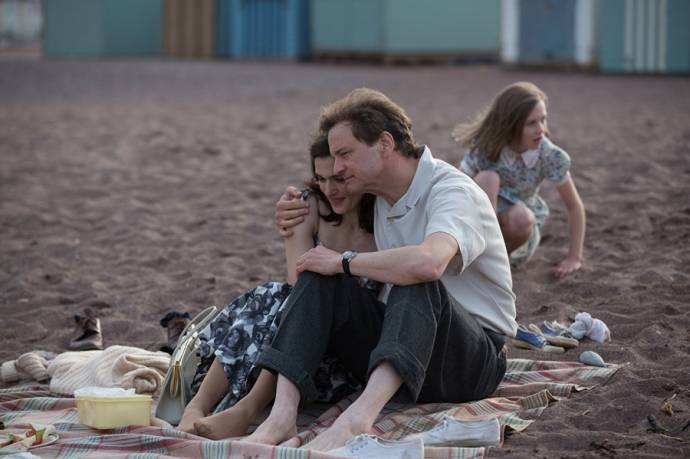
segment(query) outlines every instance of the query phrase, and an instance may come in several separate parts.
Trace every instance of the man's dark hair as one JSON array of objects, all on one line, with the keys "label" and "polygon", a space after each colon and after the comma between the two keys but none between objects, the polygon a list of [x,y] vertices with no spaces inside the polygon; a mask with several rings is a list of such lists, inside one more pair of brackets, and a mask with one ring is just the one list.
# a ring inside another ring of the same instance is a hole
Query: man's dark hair
[{"label": "man's dark hair", "polygon": [[384,131],[390,133],[395,142],[395,148],[406,156],[416,158],[421,157],[421,151],[415,142],[412,131],[412,122],[402,107],[397,105],[381,92],[366,88],[357,88],[343,98],[334,102],[323,108],[319,122],[319,131],[326,134],[336,125],[343,122],[350,124],[353,135],[356,139],[370,146],[377,142]]}]

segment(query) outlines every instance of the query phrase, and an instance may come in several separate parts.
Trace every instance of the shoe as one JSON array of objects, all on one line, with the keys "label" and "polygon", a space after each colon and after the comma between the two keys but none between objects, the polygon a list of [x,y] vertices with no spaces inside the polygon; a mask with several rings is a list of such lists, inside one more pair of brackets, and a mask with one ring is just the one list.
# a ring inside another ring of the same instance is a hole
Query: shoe
[{"label": "shoe", "polygon": [[546,322],[542,322],[539,326],[532,324],[529,325],[529,329],[535,333],[542,335],[548,344],[562,347],[568,349],[578,347],[579,341],[571,336],[567,331],[553,327],[552,325]]},{"label": "shoe", "polygon": [[84,316],[77,314],[74,317],[75,323],[75,330],[68,346],[70,350],[103,350],[103,341],[101,331],[100,320],[94,316],[91,310],[87,308],[84,312]]},{"label": "shoe", "polygon": [[414,438],[421,438],[425,446],[431,446],[476,447],[485,446],[499,446],[501,441],[501,429],[500,424],[497,418],[493,418],[488,420],[462,421],[450,416],[446,415],[439,424],[432,429],[428,431],[406,437],[405,439]]},{"label": "shoe", "polygon": [[191,318],[189,312],[181,313],[177,311],[173,311],[166,314],[160,321],[161,326],[167,329],[167,343],[159,348],[160,350],[172,355],[173,352],[178,343],[180,337],[187,326],[190,322]]},{"label": "shoe", "polygon": [[518,348],[534,350],[550,353],[564,353],[565,351],[564,347],[555,346],[547,344],[546,340],[543,335],[535,333],[519,325],[515,338],[512,341],[513,345]]},{"label": "shoe", "polygon": [[372,435],[362,434],[354,437],[347,441],[346,446],[328,451],[329,454],[351,457],[378,459],[423,459],[424,455],[424,446],[422,438],[417,438],[410,440],[406,440],[394,441],[381,439]]}]

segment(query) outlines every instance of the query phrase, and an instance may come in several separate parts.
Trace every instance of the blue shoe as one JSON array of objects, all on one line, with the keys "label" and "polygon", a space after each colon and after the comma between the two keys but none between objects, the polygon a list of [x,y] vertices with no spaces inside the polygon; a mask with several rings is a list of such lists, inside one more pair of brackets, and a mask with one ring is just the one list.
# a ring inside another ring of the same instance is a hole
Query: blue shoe
[{"label": "blue shoe", "polygon": [[529,324],[529,329],[535,333],[541,334],[549,344],[562,347],[566,349],[577,347],[579,345],[579,341],[571,336],[567,330],[559,329],[546,322],[543,322],[538,326],[534,324]]},{"label": "blue shoe", "polygon": [[513,345],[518,348],[542,351],[542,352],[557,353],[561,353],[565,352],[565,349],[561,347],[549,345],[546,340],[542,335],[529,330],[521,326],[519,326],[515,337],[513,341]]}]

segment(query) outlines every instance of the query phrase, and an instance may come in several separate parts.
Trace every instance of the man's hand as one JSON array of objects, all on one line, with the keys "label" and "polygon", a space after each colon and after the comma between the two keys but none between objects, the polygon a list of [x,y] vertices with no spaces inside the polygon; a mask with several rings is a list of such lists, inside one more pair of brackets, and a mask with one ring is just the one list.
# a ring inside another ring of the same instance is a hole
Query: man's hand
[{"label": "man's hand", "polygon": [[293,235],[291,228],[304,221],[304,217],[309,211],[309,203],[301,198],[302,192],[295,187],[289,186],[276,204],[275,211],[275,222],[280,234],[283,238],[287,238]]},{"label": "man's hand", "polygon": [[305,271],[310,271],[329,276],[337,274],[342,272],[342,254],[338,252],[328,249],[319,245],[304,253],[298,260],[296,266],[298,274]]},{"label": "man's hand", "polygon": [[581,261],[578,259],[569,257],[564,260],[556,267],[554,271],[554,275],[559,279],[563,279],[563,278],[577,270],[581,268]]}]

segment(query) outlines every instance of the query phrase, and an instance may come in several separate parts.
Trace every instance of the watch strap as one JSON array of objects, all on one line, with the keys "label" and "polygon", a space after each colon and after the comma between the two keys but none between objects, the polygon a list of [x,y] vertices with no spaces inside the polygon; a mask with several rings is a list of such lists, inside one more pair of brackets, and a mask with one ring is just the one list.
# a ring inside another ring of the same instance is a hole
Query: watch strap
[{"label": "watch strap", "polygon": [[353,276],[353,275],[350,270],[350,263],[352,259],[354,259],[357,254],[357,252],[353,251],[347,251],[343,253],[342,260],[342,265],[344,273],[348,275],[349,276]]}]

